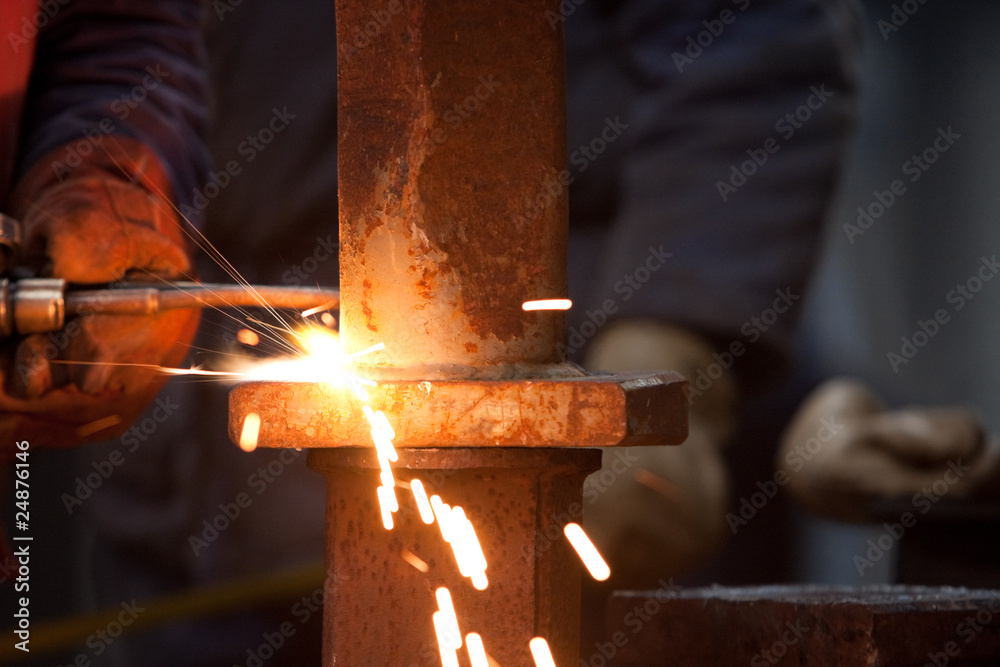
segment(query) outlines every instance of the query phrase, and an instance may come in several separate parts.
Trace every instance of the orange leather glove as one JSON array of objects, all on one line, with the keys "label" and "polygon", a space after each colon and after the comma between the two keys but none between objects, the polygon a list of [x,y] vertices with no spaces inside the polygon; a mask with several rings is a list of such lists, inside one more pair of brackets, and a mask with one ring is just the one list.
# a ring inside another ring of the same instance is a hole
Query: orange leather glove
[{"label": "orange leather glove", "polygon": [[[192,279],[192,268],[181,223],[172,206],[169,180],[154,154],[135,140],[110,137],[61,182],[52,166],[66,152],[62,147],[40,160],[14,189],[11,214],[22,221],[22,264],[38,276],[60,277],[74,283],[107,283],[127,277],[135,280]],[[184,358],[197,326],[199,311],[191,308],[152,316],[83,315],[68,322],[63,330],[6,342],[0,362],[0,459],[14,440],[27,440],[34,446],[72,446],[88,438],[110,437],[123,431],[155,396],[167,376],[144,367],[117,364],[177,366]]]}]

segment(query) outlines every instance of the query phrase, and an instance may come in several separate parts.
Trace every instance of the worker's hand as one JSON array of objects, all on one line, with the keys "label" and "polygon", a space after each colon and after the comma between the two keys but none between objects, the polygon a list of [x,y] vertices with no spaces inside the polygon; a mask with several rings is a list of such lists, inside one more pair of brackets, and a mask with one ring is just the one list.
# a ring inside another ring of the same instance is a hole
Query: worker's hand
[{"label": "worker's hand", "polygon": [[[612,572],[611,584],[614,589],[656,587],[658,581],[701,562],[719,546],[727,532],[725,516],[727,497],[727,477],[720,450],[733,429],[736,390],[734,381],[726,372],[701,395],[692,397],[688,439],[680,446],[609,448],[604,451],[604,469],[588,478],[584,488],[584,526],[608,562]],[[689,378],[713,363],[712,348],[697,336],[683,330],[651,322],[621,322],[599,335],[590,347],[585,365],[589,369],[622,372],[634,370],[674,370]]]},{"label": "worker's hand", "polygon": [[[127,277],[135,280],[191,279],[191,267],[181,225],[169,202],[170,184],[156,158],[137,142],[109,137],[93,150],[91,158],[59,181],[52,167],[64,150],[40,161],[15,188],[12,212],[22,223],[22,264],[39,276],[60,277],[75,283],[107,283]],[[150,369],[149,365],[175,366],[181,362],[197,325],[198,310],[182,310],[149,317],[84,315],[68,321],[63,331],[29,336],[19,341],[9,341],[2,359],[3,389],[0,399],[0,444],[29,439],[32,445],[71,446],[85,437],[108,437],[126,428],[157,392],[167,376]]]},{"label": "worker's hand", "polygon": [[938,501],[942,496],[960,498],[1000,491],[1000,443],[985,434],[979,418],[966,408],[911,408],[890,412],[868,388],[855,380],[833,379],[820,386],[809,396],[784,434],[777,464],[788,474],[788,488],[795,498],[813,511],[839,520],[860,521],[879,519],[879,507],[886,507],[886,501],[910,501],[920,493]]}]

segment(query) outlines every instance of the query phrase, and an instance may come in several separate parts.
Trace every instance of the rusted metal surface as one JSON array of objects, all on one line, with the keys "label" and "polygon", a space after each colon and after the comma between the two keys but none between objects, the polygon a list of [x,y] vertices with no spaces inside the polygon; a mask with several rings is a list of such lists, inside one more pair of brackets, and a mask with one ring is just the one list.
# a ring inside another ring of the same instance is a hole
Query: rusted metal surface
[{"label": "rusted metal surface", "polygon": [[392,353],[379,364],[411,368],[422,379],[483,376],[493,364],[547,364],[559,361],[556,344],[563,340],[564,313],[521,311],[524,300],[566,296],[567,195],[557,181],[566,161],[564,57],[561,25],[551,26],[545,12],[559,13],[558,0],[443,0],[406,1],[378,37],[359,51],[353,43],[373,17],[372,3],[338,0],[338,132],[341,238],[342,335],[350,352],[384,341]]},{"label": "rusted metal surface", "polygon": [[[590,450],[496,448],[488,450],[422,450],[402,453],[394,466],[398,480],[420,477],[430,493],[438,493],[449,503],[461,505],[475,525],[488,563],[489,587],[479,592],[458,574],[450,548],[440,539],[438,526],[423,524],[403,488],[398,490],[401,508],[391,532],[382,527],[374,490],[379,484],[377,459],[369,449],[316,450],[309,453],[309,465],[325,474],[328,480],[326,613],[324,665],[440,665],[431,617],[436,608],[433,592],[439,585],[450,588],[462,633],[480,632],[490,655],[504,666],[532,665],[526,639],[536,635],[546,636],[559,665],[572,665],[579,642],[579,602],[564,592],[580,588],[580,570],[574,553],[564,540],[554,540],[535,549],[554,524],[557,536],[568,519],[565,508],[581,501],[581,486],[585,476],[599,467],[601,453]],[[406,552],[424,561],[430,570],[423,575],[403,558]]]},{"label": "rusted metal surface", "polygon": [[[245,415],[254,411],[262,418],[258,446],[312,447],[309,464],[327,476],[327,575],[324,626],[324,665],[430,665],[439,663],[432,618],[435,586],[451,588],[462,632],[479,631],[493,657],[505,667],[530,667],[529,639],[545,636],[560,667],[577,664],[581,566],[560,531],[562,524],[582,514],[582,480],[599,465],[599,453],[580,447],[680,443],[687,431],[686,381],[670,372],[587,376],[560,357],[565,318],[562,312],[522,310],[523,301],[566,296],[565,82],[561,24],[551,25],[548,16],[559,14],[559,0],[390,0],[381,6],[359,0],[337,0],[341,304],[341,341],[349,354],[384,342],[385,352],[359,357],[360,373],[380,383],[368,390],[371,408],[384,410],[396,432],[397,479],[420,476],[449,504],[461,505],[474,523],[488,561],[489,588],[478,592],[459,577],[450,548],[403,503],[390,532],[383,527],[375,493],[380,481],[367,423],[356,398],[345,390],[309,384],[255,383],[237,386],[230,398],[230,435],[237,441]],[[428,565],[427,574],[415,569],[402,555],[413,554]]]},{"label": "rusted metal surface", "polygon": [[[600,663],[620,667],[671,667],[675,666],[726,667],[733,665],[839,667],[857,666],[898,667],[1000,665],[1000,591],[910,586],[881,586],[861,587],[769,586],[765,587],[678,590],[668,588],[654,593],[620,592],[613,596],[607,608],[608,630],[606,639],[593,645]],[[594,659],[584,656],[583,664],[594,664]]]},{"label": "rusted metal surface", "polygon": [[[487,381],[386,381],[369,390],[369,406],[385,411],[396,433],[395,444],[398,448],[492,446],[535,447],[597,447],[681,443],[687,435],[685,380],[675,372],[653,372],[554,379]],[[237,441],[246,413],[259,413],[262,424],[257,444],[264,447],[355,447],[368,441],[370,428],[359,403],[347,388],[304,383],[256,382],[238,385],[230,395],[230,437]]]}]

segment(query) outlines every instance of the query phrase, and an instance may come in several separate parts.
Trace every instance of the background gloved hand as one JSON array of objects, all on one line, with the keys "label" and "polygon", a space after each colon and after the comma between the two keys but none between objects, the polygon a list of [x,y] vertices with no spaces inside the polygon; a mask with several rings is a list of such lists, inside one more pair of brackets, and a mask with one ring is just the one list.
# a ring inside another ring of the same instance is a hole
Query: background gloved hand
[{"label": "background gloved hand", "polygon": [[1000,442],[986,434],[976,413],[964,408],[911,408],[889,412],[872,391],[858,381],[839,378],[824,383],[809,396],[783,435],[777,463],[788,475],[788,489],[798,501],[813,511],[837,519],[851,521],[878,520],[878,507],[892,500],[909,502],[914,495],[930,491],[937,497],[944,488],[950,498],[967,498],[982,494],[1000,494]]},{"label": "background gloved hand", "polygon": [[[657,588],[658,581],[701,562],[719,546],[727,532],[725,518],[728,480],[720,450],[733,430],[737,393],[734,380],[727,372],[718,378],[707,391],[692,399],[688,439],[680,446],[613,448],[605,449],[603,470],[589,477],[584,488],[584,527],[611,567],[611,588]],[[589,369],[621,372],[633,370],[673,369],[688,378],[714,363],[713,349],[699,337],[685,330],[652,322],[632,321],[619,323],[600,334],[591,345],[584,365]]]},{"label": "background gloved hand", "polygon": [[[127,277],[131,280],[190,279],[192,271],[181,223],[168,200],[171,185],[159,162],[149,150],[131,139],[107,137],[84,162],[60,181],[53,167],[65,154],[64,147],[39,160],[15,188],[11,213],[22,222],[22,264],[38,276],[60,277],[75,283],[107,283]],[[125,429],[154,397],[167,377],[147,368],[106,363],[177,365],[182,361],[197,326],[198,311],[190,308],[148,317],[84,315],[68,322],[64,330],[8,341],[0,359],[2,378],[0,397],[0,441],[29,440],[33,446],[72,446],[85,437],[110,437]],[[103,423],[107,427],[90,433]]]}]

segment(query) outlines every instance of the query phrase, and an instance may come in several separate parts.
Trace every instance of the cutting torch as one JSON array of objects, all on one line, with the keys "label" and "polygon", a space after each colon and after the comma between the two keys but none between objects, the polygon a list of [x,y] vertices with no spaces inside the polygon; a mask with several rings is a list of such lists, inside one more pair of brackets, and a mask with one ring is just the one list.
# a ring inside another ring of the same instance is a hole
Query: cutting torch
[{"label": "cutting torch", "polygon": [[231,308],[259,307],[302,310],[314,308],[335,309],[339,307],[339,290],[313,287],[266,286],[168,281],[153,283],[123,280],[101,286],[72,284],[60,278],[12,277],[10,269],[16,261],[20,238],[18,221],[0,213],[0,274],[7,277],[0,278],[0,339],[12,336],[61,330],[69,317],[94,314],[151,316],[167,310],[198,307]]}]

